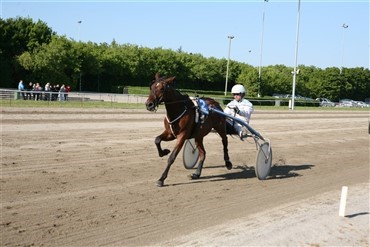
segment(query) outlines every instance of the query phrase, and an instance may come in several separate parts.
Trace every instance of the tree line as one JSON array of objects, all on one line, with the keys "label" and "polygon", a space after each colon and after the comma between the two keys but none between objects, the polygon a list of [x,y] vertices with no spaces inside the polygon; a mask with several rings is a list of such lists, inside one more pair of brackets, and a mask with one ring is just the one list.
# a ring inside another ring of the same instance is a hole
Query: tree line
[{"label": "tree line", "polygon": [[[183,52],[181,47],[176,51],[159,47],[153,49],[132,44],[119,44],[113,40],[110,44],[106,43],[82,42],[56,34],[46,23],[40,20],[36,22],[29,18],[18,18],[0,19],[0,56],[1,60],[0,77],[0,86],[8,88],[15,88],[20,80],[36,82],[43,84],[48,82],[71,85],[72,91],[122,92],[122,88],[128,86],[148,86],[156,72],[165,75],[176,75],[176,84],[178,88],[197,90],[223,91],[225,86],[227,59],[207,58],[198,53],[194,54]],[[323,69],[313,66],[299,65],[299,72],[296,82],[296,93],[310,98],[325,97],[336,101],[343,98],[350,98],[356,100],[363,100],[370,96],[370,72],[368,68],[343,68],[342,73],[338,67],[331,67]],[[270,96],[275,93],[288,94],[292,91],[292,74],[293,68],[285,65],[272,65],[262,67],[262,76],[259,82],[258,69],[248,64],[230,60],[229,68],[228,91],[236,83],[244,84],[248,90],[248,97],[256,97],[258,92],[263,96]]]}]

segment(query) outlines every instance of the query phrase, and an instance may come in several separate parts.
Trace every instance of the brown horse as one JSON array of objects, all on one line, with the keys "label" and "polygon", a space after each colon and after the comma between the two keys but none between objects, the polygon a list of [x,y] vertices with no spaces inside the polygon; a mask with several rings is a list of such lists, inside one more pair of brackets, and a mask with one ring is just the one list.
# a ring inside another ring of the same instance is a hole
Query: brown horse
[{"label": "brown horse", "polygon": [[[200,177],[204,161],[206,156],[206,152],[203,145],[203,139],[213,128],[221,136],[222,140],[225,165],[228,170],[232,169],[232,164],[229,159],[228,150],[228,142],[226,128],[226,122],[225,117],[211,111],[205,121],[201,125],[196,119],[196,115],[197,108],[187,94],[183,95],[174,88],[174,81],[175,77],[161,78],[157,72],[154,79],[150,84],[150,93],[145,103],[148,111],[155,111],[160,104],[164,102],[167,114],[164,120],[165,131],[154,139],[160,158],[170,153],[170,150],[161,148],[161,141],[171,141],[177,138],[177,142],[173,150],[168,159],[167,166],[162,175],[157,182],[157,186],[162,187],[171,167],[184,144],[186,139],[194,138],[199,151],[199,159],[197,171],[191,175],[192,180]],[[210,107],[222,110],[218,102],[210,98],[202,98],[206,103]]]}]

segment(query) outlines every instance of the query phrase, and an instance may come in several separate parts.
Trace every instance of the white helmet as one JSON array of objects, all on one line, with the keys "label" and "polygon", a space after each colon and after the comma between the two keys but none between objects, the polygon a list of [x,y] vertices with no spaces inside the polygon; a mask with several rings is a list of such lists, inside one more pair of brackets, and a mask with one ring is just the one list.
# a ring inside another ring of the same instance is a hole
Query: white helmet
[{"label": "white helmet", "polygon": [[243,85],[239,84],[237,84],[233,86],[231,90],[231,93],[234,94],[240,94],[238,93],[242,94],[245,94],[246,92],[246,91]]}]

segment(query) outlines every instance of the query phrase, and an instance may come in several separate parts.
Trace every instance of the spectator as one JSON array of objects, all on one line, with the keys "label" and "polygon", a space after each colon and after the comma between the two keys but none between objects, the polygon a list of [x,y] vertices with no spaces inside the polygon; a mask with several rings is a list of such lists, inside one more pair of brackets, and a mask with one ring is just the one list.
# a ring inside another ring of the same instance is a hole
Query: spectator
[{"label": "spectator", "polygon": [[64,96],[65,92],[65,86],[63,83],[59,90],[59,101],[64,101],[65,99],[65,94]]},{"label": "spectator", "polygon": [[55,85],[54,84],[53,89],[52,91],[56,93],[53,93],[53,95],[52,100],[56,100],[54,101],[58,100],[58,94],[59,96],[60,87],[58,83],[57,85]]},{"label": "spectator", "polygon": [[50,97],[51,91],[51,86],[49,82],[48,81],[45,85],[44,92],[45,90],[45,95],[44,100],[50,101],[49,100],[52,98]]},{"label": "spectator", "polygon": [[35,101],[41,100],[41,94],[40,92],[44,89],[39,85],[41,84],[38,83],[34,84],[34,86],[33,91],[37,93],[34,94]]},{"label": "spectator", "polygon": [[24,92],[21,92],[25,90],[24,83],[23,85],[23,80],[20,80],[18,86],[18,90],[21,91],[20,94],[24,100],[26,100],[26,96]]},{"label": "spectator", "polygon": [[70,86],[68,84],[65,89],[65,95],[64,93],[65,99],[66,102],[68,99],[68,93],[71,92]]},{"label": "spectator", "polygon": [[32,99],[32,95],[31,91],[33,90],[33,83],[31,82],[30,81],[26,89],[27,91],[26,98],[27,100],[31,100]]}]

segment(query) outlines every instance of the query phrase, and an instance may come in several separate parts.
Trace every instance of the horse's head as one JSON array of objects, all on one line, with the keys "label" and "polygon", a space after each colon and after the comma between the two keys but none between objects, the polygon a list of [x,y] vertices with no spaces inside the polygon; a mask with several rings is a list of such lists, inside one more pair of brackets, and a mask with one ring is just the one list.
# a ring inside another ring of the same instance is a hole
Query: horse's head
[{"label": "horse's head", "polygon": [[148,111],[155,111],[159,104],[166,101],[167,94],[170,87],[172,87],[174,82],[175,76],[167,78],[161,77],[160,77],[159,73],[156,73],[155,78],[150,84],[150,92],[148,98],[145,103]]}]

